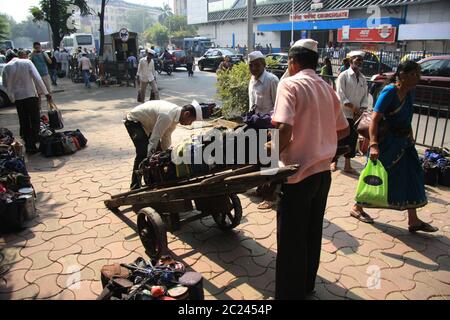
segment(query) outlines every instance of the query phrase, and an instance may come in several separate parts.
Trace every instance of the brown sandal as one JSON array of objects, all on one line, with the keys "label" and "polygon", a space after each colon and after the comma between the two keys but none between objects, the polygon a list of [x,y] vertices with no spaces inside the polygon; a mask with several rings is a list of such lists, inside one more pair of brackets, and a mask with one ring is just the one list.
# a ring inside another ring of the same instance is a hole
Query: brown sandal
[{"label": "brown sandal", "polygon": [[274,202],[269,201],[265,200],[256,207],[260,210],[265,210],[272,209],[273,205],[274,207]]},{"label": "brown sandal", "polygon": [[365,223],[372,224],[374,223],[374,220],[365,212],[364,211],[360,212],[353,210],[351,210],[350,213],[351,216]]}]

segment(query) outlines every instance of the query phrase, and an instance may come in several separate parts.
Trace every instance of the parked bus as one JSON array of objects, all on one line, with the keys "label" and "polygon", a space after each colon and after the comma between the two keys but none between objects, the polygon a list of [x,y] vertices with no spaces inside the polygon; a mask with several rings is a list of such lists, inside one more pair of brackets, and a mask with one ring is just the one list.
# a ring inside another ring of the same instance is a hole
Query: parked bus
[{"label": "parked bus", "polygon": [[96,49],[94,38],[92,34],[86,34],[76,33],[78,34],[73,34],[69,36],[65,36],[62,40],[60,46],[61,50],[63,48],[67,50],[69,54],[73,54],[74,52],[73,51],[78,49],[80,46],[83,50],[85,47],[88,51],[91,50],[95,51],[95,47]]},{"label": "parked bus", "polygon": [[3,50],[13,49],[15,48],[14,46],[14,42],[11,40],[2,40],[4,41],[0,41],[0,49]]},{"label": "parked bus", "polygon": [[213,45],[210,39],[206,37],[196,37],[192,38],[184,38],[184,50],[191,50],[195,55],[199,56],[203,55],[206,51],[212,47]]}]

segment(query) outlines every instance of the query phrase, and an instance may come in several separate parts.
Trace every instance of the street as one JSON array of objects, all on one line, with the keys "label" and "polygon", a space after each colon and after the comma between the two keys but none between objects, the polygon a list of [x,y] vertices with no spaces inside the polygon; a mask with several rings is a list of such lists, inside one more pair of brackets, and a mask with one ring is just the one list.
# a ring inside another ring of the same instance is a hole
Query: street
[{"label": "street", "polygon": [[[27,164],[37,196],[38,217],[28,222],[24,232],[0,236],[0,299],[95,299],[101,291],[100,270],[103,265],[122,262],[133,262],[138,256],[147,257],[135,229],[136,215],[130,208],[123,208],[123,214],[117,215],[105,208],[103,201],[115,194],[128,191],[134,155],[134,147],[122,122],[124,115],[136,105],[137,90],[131,87],[119,86],[85,89],[83,85],[60,79],[59,88],[65,91],[53,94],[55,101],[63,113],[65,130],[80,129],[88,140],[88,147],[73,155],[54,158],[45,158],[39,154],[28,157]],[[314,299],[450,299],[450,191],[448,187],[426,187],[429,204],[418,211],[421,219],[438,227],[440,232],[429,235],[408,233],[406,212],[376,209],[368,211],[375,220],[375,225],[364,224],[348,216],[354,200],[357,178],[338,171],[334,173],[324,221],[322,252]],[[217,228],[211,216],[191,223],[174,234],[168,234],[169,248],[175,258],[203,275],[206,299],[273,299],[275,286],[276,240],[276,212],[272,210],[258,210],[257,206],[260,200],[250,191],[241,196],[243,216],[242,223],[232,231],[224,232]],[[200,102],[214,101],[216,73],[196,71],[193,78],[189,78],[183,68],[169,76],[164,73],[158,77],[161,98],[180,105],[189,104],[194,98]],[[15,107],[0,109],[0,127],[6,127],[19,137],[18,120]],[[174,144],[194,132],[191,127],[178,126],[173,137]],[[363,167],[364,157],[357,157],[353,166],[360,171]]]}]

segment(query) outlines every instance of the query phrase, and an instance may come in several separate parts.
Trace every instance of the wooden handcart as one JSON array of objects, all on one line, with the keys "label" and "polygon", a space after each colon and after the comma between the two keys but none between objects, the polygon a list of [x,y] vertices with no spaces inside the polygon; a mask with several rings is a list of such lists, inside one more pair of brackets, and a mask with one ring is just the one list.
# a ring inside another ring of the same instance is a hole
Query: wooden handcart
[{"label": "wooden handcart", "polygon": [[[180,229],[182,225],[211,215],[220,229],[229,231],[239,225],[242,217],[242,208],[240,200],[237,195],[255,187],[272,182],[282,181],[293,174],[298,170],[298,165],[293,165],[275,169],[266,169],[251,165],[232,170],[228,170],[213,174],[209,174],[164,185],[147,187],[113,196],[105,202],[106,207],[116,213],[119,207],[131,205],[137,214],[137,228],[142,243],[148,255],[152,258],[158,258],[167,251],[167,238],[166,231],[174,232]],[[180,213],[190,213],[181,219]]]}]

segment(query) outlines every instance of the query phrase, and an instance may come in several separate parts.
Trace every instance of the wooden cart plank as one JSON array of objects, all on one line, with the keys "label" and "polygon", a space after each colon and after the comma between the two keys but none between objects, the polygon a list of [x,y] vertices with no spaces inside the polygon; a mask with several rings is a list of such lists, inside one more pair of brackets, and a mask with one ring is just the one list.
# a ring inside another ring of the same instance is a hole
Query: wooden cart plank
[{"label": "wooden cart plank", "polygon": [[210,184],[206,186],[199,183],[171,187],[159,190],[154,190],[142,193],[106,200],[105,204],[109,209],[117,208],[124,205],[147,204],[154,202],[165,202],[183,199],[192,199],[202,198],[227,194],[240,193],[244,192],[256,186],[275,181],[284,179],[295,173],[298,169],[297,165],[277,169],[277,174],[269,175],[267,170],[264,171],[240,175],[226,178],[225,180]]}]

